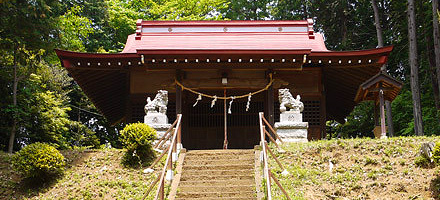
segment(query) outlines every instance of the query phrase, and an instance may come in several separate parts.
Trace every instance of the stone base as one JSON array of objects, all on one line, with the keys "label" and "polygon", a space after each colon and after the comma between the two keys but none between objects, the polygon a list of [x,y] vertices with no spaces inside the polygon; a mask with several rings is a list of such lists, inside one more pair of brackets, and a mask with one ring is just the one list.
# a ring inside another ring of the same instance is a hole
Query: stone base
[{"label": "stone base", "polygon": [[275,124],[275,128],[277,132],[277,133],[284,142],[306,142],[308,141],[307,137],[308,131],[307,132],[308,126],[308,122],[278,122],[276,123]]},{"label": "stone base", "polygon": [[302,113],[291,111],[287,111],[285,112],[280,114],[280,122],[302,122]]},{"label": "stone base", "polygon": [[[155,129],[157,134],[157,139],[152,143],[155,144],[159,141],[159,139],[163,137],[165,133],[171,126],[171,124],[157,124],[153,125],[148,125]],[[169,145],[169,140],[164,143],[167,145]],[[173,130],[170,131],[173,133]]]},{"label": "stone base", "polygon": [[156,124],[152,125],[148,125],[151,127],[155,129],[157,133],[157,137],[159,138],[163,137],[163,136],[167,130],[171,127],[171,124]]},{"label": "stone base", "polygon": [[[157,139],[158,139],[162,138],[165,133],[171,126],[171,124],[168,124],[168,119],[166,115],[159,113],[148,113],[148,114],[144,116],[144,123],[155,129],[157,134]],[[159,140],[157,140],[153,142],[155,143]]]},{"label": "stone base", "polygon": [[145,115],[144,118],[144,123],[151,126],[158,124],[156,125],[168,124],[168,119],[166,115],[161,113],[155,112],[150,112]]}]

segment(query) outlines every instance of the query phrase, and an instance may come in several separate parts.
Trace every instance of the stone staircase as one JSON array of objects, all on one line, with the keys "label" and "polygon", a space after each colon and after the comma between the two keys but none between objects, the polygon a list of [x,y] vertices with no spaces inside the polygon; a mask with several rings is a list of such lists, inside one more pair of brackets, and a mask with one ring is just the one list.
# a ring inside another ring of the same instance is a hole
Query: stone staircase
[{"label": "stone staircase", "polygon": [[244,200],[257,199],[255,176],[255,155],[254,150],[193,150],[186,153],[183,164],[182,172],[177,190],[176,200],[194,200],[198,199],[211,200],[223,199]]}]

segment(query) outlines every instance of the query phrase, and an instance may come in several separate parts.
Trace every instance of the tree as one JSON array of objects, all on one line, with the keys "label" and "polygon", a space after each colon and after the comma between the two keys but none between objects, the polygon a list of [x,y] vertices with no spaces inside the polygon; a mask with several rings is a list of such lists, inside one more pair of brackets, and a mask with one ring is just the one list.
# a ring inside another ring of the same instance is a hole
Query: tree
[{"label": "tree", "polygon": [[414,0],[408,0],[408,7],[407,11],[408,21],[408,29],[409,51],[409,60],[411,73],[410,78],[412,95],[413,103],[414,125],[415,135],[423,135],[423,126],[421,105],[420,98],[419,72],[419,68],[417,47],[416,26],[416,22]]},{"label": "tree", "polygon": [[85,51],[85,47],[84,42],[93,31],[92,24],[91,20],[85,17],[79,16],[79,14],[82,10],[82,8],[78,6],[75,6],[70,8],[64,15],[60,16],[59,21],[59,26],[58,24],[59,29],[60,47],[67,50],[76,51]]},{"label": "tree", "polygon": [[3,17],[0,20],[1,48],[5,51],[10,53],[10,60],[6,64],[12,68],[12,94],[11,113],[13,117],[10,131],[8,147],[8,152],[12,153],[17,129],[18,117],[17,98],[18,84],[28,76],[32,70],[26,69],[31,62],[29,58],[30,54],[36,55],[31,52],[39,52],[39,49],[51,48],[50,42],[53,40],[55,15],[58,16],[59,1],[53,0],[43,0],[39,1],[8,1],[0,3],[0,11]]},{"label": "tree", "polygon": [[[438,0],[432,0],[432,5],[433,25],[433,33],[434,47],[435,57],[435,61],[437,76],[438,86],[439,92],[440,94],[440,43],[439,22],[439,13],[438,15],[439,4]],[[438,108],[437,106],[437,109],[440,109],[440,104]]]},{"label": "tree", "polygon": [[[371,0],[371,3],[373,8],[374,14],[375,24],[377,35],[378,44],[378,48],[380,48],[384,46],[383,32],[382,29],[380,19],[379,9],[378,8],[375,0]],[[392,117],[392,113],[391,102],[387,100],[385,102],[385,107],[386,111],[387,121],[389,136],[393,137],[394,133],[394,130]],[[387,66],[386,64],[381,67],[381,71],[385,73],[387,73]]]},{"label": "tree", "polygon": [[261,20],[266,19],[270,17],[270,7],[267,5],[270,5],[271,1],[269,0],[235,0],[229,2],[228,7],[224,8],[221,12],[225,13],[225,18],[233,20]]}]

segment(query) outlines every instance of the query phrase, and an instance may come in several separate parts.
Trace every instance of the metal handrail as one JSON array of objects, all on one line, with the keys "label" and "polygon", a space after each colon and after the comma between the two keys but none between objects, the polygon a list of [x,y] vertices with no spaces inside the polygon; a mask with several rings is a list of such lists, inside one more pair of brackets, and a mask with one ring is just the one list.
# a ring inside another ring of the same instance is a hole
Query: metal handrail
[{"label": "metal handrail", "polygon": [[267,194],[267,200],[272,200],[271,189],[271,178],[273,179],[276,184],[282,191],[288,200],[292,200],[291,199],[285,190],[277,179],[273,174],[271,171],[270,167],[268,165],[268,157],[267,152],[269,152],[283,171],[283,174],[288,173],[274,154],[270,149],[266,141],[266,136],[268,136],[271,141],[279,148],[279,147],[276,142],[266,129],[266,125],[268,127],[279,141],[282,142],[281,138],[278,135],[273,128],[267,121],[264,117],[264,113],[260,111],[259,115],[260,131],[260,140],[261,138],[260,144],[262,147],[263,160],[262,161],[264,164],[263,173],[264,171],[264,177],[266,180],[266,186],[267,190],[265,191]]},{"label": "metal handrail", "polygon": [[[173,163],[172,165],[173,159],[172,157],[174,152],[176,157],[177,157],[177,144],[178,140],[180,143],[181,121],[182,115],[178,113],[176,121],[174,122],[172,126],[169,130],[173,128],[175,126],[174,134],[172,136],[171,142],[167,149],[161,154],[161,156],[149,167],[151,168],[161,159],[166,152],[168,152],[168,154],[163,168],[162,171],[158,177],[151,183],[150,187],[145,194],[143,198],[144,200],[148,195],[149,193],[159,181],[159,185],[158,187],[155,195],[154,200],[158,199],[163,200],[165,196],[164,190],[165,186],[165,177],[169,175],[172,180],[173,172]],[[164,134],[163,138],[167,136]]]}]

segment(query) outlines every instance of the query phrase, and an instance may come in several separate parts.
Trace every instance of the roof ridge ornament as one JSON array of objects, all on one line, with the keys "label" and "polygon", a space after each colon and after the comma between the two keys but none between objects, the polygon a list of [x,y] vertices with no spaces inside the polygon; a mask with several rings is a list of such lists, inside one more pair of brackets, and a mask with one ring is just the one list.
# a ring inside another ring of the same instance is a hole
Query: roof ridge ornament
[{"label": "roof ridge ornament", "polygon": [[141,40],[142,32],[142,21],[143,21],[142,19],[138,19],[136,22],[136,31],[135,40]]},{"label": "roof ridge ornament", "polygon": [[308,18],[307,20],[308,26],[308,31],[309,39],[315,39],[314,30],[313,28],[314,22],[312,18]]}]

